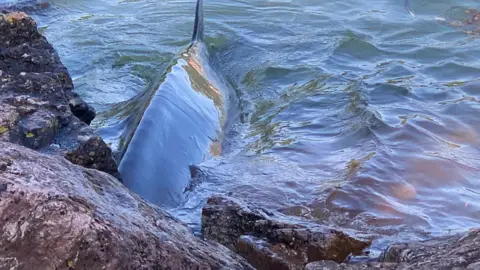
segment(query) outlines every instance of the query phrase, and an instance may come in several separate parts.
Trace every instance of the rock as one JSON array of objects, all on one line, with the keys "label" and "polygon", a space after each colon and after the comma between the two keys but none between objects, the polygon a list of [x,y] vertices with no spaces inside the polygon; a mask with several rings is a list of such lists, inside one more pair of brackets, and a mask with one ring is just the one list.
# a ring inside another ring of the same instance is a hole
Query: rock
[{"label": "rock", "polygon": [[11,106],[7,104],[2,104],[0,107],[0,140],[4,141],[10,139],[10,137],[16,137],[14,136],[10,136],[11,133],[18,133],[18,125],[19,115],[15,107]]},{"label": "rock", "polygon": [[262,209],[254,209],[234,199],[225,197],[211,197],[202,211],[202,234],[207,239],[216,241],[243,255],[256,269],[303,269],[307,263],[319,260],[331,260],[342,263],[350,254],[359,254],[369,245],[369,241],[356,239],[343,232],[325,226],[291,218],[286,219],[279,214],[270,213]]},{"label": "rock", "polygon": [[380,261],[387,262],[401,263],[404,265],[408,265],[408,269],[480,269],[480,230],[475,230],[463,236],[461,235],[448,236],[432,239],[427,241],[408,243],[390,245],[383,253],[380,258]]},{"label": "rock", "polygon": [[19,122],[19,126],[21,134],[23,134],[23,145],[33,149],[38,149],[45,146],[49,145],[53,140],[58,131],[59,126],[58,119],[51,112],[44,110],[40,110],[27,115]]},{"label": "rock", "polygon": [[78,148],[71,152],[67,153],[66,158],[73,163],[83,166],[83,167],[97,169],[107,172],[120,179],[120,177],[112,157],[112,151],[99,136],[95,136],[87,139],[86,141],[81,144]]},{"label": "rock", "polygon": [[33,20],[31,19],[23,13],[11,12],[13,13],[8,13],[4,11],[1,16],[0,25],[0,47],[5,48],[10,47],[14,47],[28,42],[34,40],[40,39],[41,37],[37,30]]},{"label": "rock", "polygon": [[98,169],[119,177],[117,166],[110,149],[88,124],[95,118],[95,110],[82,100],[73,90],[72,79],[53,48],[48,42],[37,30],[36,22],[24,13],[20,12],[0,12],[0,140],[20,144],[42,152],[61,155],[73,162],[86,167]]},{"label": "rock", "polygon": [[37,12],[41,11],[50,7],[50,3],[45,0],[20,0],[10,1],[8,0],[5,2],[0,1],[0,8],[2,8],[6,10],[19,11],[32,13],[30,12]]},{"label": "rock", "polygon": [[377,262],[373,262],[354,264],[340,264],[330,261],[320,261],[311,263],[306,266],[305,270],[335,269],[342,270],[365,269],[383,269],[387,270],[392,269],[412,270],[449,269],[480,269],[480,230],[476,230],[464,235],[457,235],[440,237],[432,239],[426,241],[407,243],[392,244],[383,252]]},{"label": "rock", "polygon": [[364,270],[385,270],[404,269],[402,268],[396,268],[400,266],[393,263],[384,263],[374,262],[354,264],[348,264],[344,263],[340,264],[332,261],[316,261],[318,262],[313,262],[306,265],[305,270]]},{"label": "rock", "polygon": [[206,242],[194,236],[188,227],[156,206],[152,206],[127,189],[113,177],[103,172],[74,165],[62,157],[40,153],[19,145],[0,141],[0,245],[0,269],[171,269],[253,269],[245,260],[219,244]]},{"label": "rock", "polygon": [[69,101],[69,105],[71,110],[74,115],[82,121],[88,124],[89,125],[95,117],[96,115],[95,109],[82,100],[75,92],[74,94],[74,98],[73,98]]}]

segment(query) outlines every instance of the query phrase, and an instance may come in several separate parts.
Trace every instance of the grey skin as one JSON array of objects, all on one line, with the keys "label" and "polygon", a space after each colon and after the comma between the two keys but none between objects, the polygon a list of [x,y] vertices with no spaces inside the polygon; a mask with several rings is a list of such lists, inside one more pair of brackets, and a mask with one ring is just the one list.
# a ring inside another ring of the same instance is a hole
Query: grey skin
[{"label": "grey skin", "polygon": [[119,168],[124,184],[129,188],[144,198],[153,203],[164,206],[176,206],[183,200],[183,192],[190,179],[189,165],[196,164],[221,153],[221,139],[227,112],[227,97],[233,93],[219,74],[215,72],[209,63],[209,56],[203,40],[203,15],[202,0],[197,0],[195,24],[192,42],[188,48],[173,62],[158,89],[150,99],[120,163]]}]

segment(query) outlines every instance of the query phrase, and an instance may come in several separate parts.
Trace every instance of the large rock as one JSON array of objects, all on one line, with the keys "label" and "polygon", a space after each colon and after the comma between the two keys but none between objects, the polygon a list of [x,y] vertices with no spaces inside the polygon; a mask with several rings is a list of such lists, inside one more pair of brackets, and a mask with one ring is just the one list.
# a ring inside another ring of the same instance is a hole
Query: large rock
[{"label": "large rock", "polygon": [[70,76],[53,48],[37,30],[35,22],[23,12],[0,13],[0,140],[13,142],[39,151],[59,154],[80,165],[101,170],[118,177],[117,166],[110,149],[95,133],[88,125],[95,116],[94,110],[73,92],[73,84]]},{"label": "large rock", "polygon": [[340,264],[330,261],[324,261],[314,262],[306,266],[306,270],[313,270],[334,269],[343,270],[366,269],[383,269],[387,270],[391,269],[420,270],[443,269],[445,270],[454,269],[480,269],[480,231],[476,230],[464,235],[455,235],[436,238],[426,241],[407,243],[394,244],[389,246],[382,254],[377,262],[372,262],[360,264]]},{"label": "large rock", "polygon": [[38,153],[25,147],[0,141],[0,269],[176,269],[253,269],[241,258],[219,244],[207,243],[194,236],[186,226],[160,209],[149,204],[127,189],[113,177],[100,171],[84,168],[73,164],[61,157]]},{"label": "large rock", "polygon": [[208,239],[217,241],[242,255],[254,266],[258,269],[303,269],[307,263],[319,260],[331,260],[342,263],[350,254],[359,254],[369,245],[369,241],[356,239],[343,232],[322,225],[305,222],[301,220],[283,219],[284,217],[278,214],[274,214],[259,208],[255,209],[232,198],[220,197],[211,197],[202,211],[202,226],[203,236]]}]

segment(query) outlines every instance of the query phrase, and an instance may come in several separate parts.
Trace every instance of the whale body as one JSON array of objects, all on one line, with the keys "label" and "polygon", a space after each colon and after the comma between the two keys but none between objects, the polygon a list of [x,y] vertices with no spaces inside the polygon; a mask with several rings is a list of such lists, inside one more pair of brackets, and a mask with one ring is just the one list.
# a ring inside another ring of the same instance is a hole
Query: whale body
[{"label": "whale body", "polygon": [[124,153],[119,166],[119,170],[124,184],[145,199],[153,203],[164,206],[176,206],[183,198],[183,193],[190,180],[189,166],[203,161],[221,153],[221,144],[222,130],[226,121],[227,106],[225,97],[229,95],[229,89],[224,80],[210,65],[207,48],[203,41],[204,34],[203,25],[203,5],[202,0],[197,0],[195,21],[192,42],[172,63],[158,88],[147,102],[145,109]]}]

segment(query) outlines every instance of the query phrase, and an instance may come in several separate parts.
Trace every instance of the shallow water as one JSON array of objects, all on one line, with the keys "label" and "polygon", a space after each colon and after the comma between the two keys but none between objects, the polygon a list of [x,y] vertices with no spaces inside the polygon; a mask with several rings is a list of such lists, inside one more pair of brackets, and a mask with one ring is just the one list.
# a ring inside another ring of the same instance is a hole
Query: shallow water
[{"label": "shallow water", "polygon": [[[476,26],[453,26],[435,19],[436,16],[464,20],[466,8],[479,8],[477,1],[429,0],[409,0],[416,17],[410,16],[402,0],[343,0],[339,1],[309,0],[206,0],[205,4],[206,32],[210,52],[240,96],[244,117],[229,132],[223,157],[200,164],[202,172],[189,189],[185,202],[178,208],[169,210],[198,230],[202,205],[211,194],[229,194],[284,213],[340,226],[359,229],[379,235],[374,247],[380,247],[389,241],[462,231],[478,225],[480,214],[480,119],[478,115],[480,91],[479,37],[465,32]],[[142,104],[141,97],[126,103],[135,96],[155,89],[170,62],[189,42],[193,25],[194,0],[122,0],[52,0],[50,8],[35,15],[42,30],[55,47],[74,78],[76,90],[101,113],[94,124],[116,150],[122,146],[121,136],[129,118]]]}]

